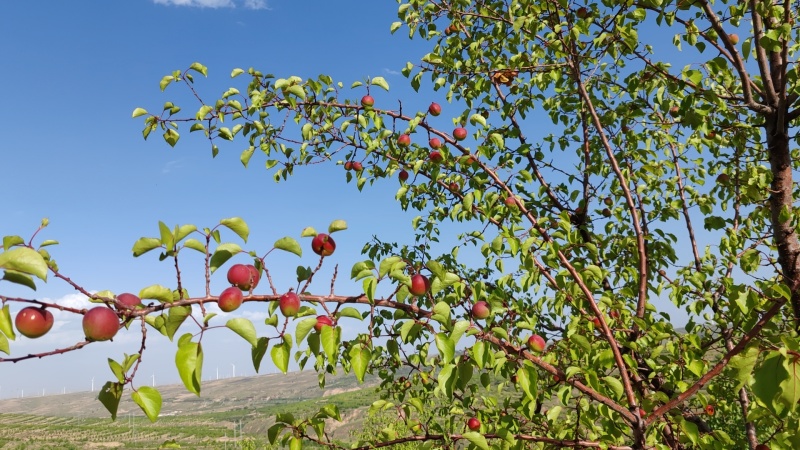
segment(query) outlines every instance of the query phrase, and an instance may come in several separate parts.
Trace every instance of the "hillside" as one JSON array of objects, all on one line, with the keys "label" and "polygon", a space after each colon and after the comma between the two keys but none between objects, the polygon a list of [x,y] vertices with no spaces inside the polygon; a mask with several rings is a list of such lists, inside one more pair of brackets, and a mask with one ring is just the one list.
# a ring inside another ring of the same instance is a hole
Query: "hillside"
[{"label": "hillside", "polygon": [[200,398],[186,391],[182,385],[157,386],[164,399],[161,417],[154,425],[148,421],[126,393],[119,408],[117,421],[112,422],[107,412],[96,398],[97,391],[37,397],[0,400],[0,449],[156,448],[166,440],[175,439],[183,448],[206,449],[224,448],[235,438],[249,438],[263,445],[267,428],[272,424],[275,412],[290,411],[298,415],[327,403],[338,404],[344,423],[330,423],[335,436],[344,436],[362,420],[364,415],[357,413],[377,398],[371,383],[359,385],[352,375],[329,376],[325,390],[318,389],[316,372],[296,372],[288,374],[274,374],[209,381],[204,382]]}]

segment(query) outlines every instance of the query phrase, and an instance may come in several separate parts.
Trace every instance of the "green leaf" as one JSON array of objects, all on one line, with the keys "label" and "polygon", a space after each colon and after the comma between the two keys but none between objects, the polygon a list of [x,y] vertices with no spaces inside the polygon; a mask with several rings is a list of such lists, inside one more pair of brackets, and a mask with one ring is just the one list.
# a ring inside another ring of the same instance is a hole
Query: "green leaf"
[{"label": "green leaf", "polygon": [[214,272],[232,257],[242,251],[239,245],[232,243],[225,243],[219,245],[215,250],[210,260],[210,268],[212,274]]},{"label": "green leaf", "polygon": [[455,354],[455,344],[452,339],[444,333],[438,333],[435,337],[435,342],[444,363],[448,363],[452,362]]},{"label": "green leaf", "polygon": [[240,68],[237,68],[233,69],[230,75],[231,78],[234,78],[244,73],[244,70]]},{"label": "green leaf", "polygon": [[173,129],[172,128],[168,128],[163,135],[162,135],[165,141],[172,147],[174,147],[177,143],[180,137],[179,133]]},{"label": "green leaf", "polygon": [[517,376],[517,382],[530,401],[535,401],[538,394],[537,384],[538,382],[538,374],[534,368],[528,365],[523,365],[518,370],[516,374]]},{"label": "green leaf", "polygon": [[370,303],[370,304],[374,304],[375,298],[375,294],[377,287],[377,281],[374,277],[365,278],[362,282],[362,286],[365,294]]},{"label": "green leaf", "polygon": [[2,352],[8,355],[10,355],[10,347],[8,339],[5,334],[1,333],[0,334],[0,352]]},{"label": "green leaf", "polygon": [[483,126],[484,127],[486,127],[486,119],[480,114],[477,113],[470,116],[469,120],[472,125],[476,125],[479,124]]},{"label": "green leaf", "polygon": [[157,420],[162,404],[162,397],[158,390],[154,388],[146,386],[142,386],[131,394],[133,400],[142,410],[150,420],[151,422],[155,422]]},{"label": "green leaf", "polygon": [[314,327],[317,321],[316,317],[308,317],[299,322],[296,327],[295,331],[296,337],[296,341],[298,345],[303,341],[308,334]]},{"label": "green leaf", "polygon": [[450,338],[456,346],[463,335],[466,330],[470,327],[470,322],[466,320],[462,320],[457,322],[456,322],[450,335]]},{"label": "green leaf", "polygon": [[43,280],[46,280],[48,269],[47,263],[42,255],[35,250],[28,247],[17,247],[10,250],[0,253],[0,268],[12,270],[33,275]]},{"label": "green leaf", "polygon": [[195,225],[186,224],[188,225],[183,225],[175,228],[173,232],[174,238],[176,243],[181,241],[187,236],[198,229]]},{"label": "green leaf", "polygon": [[329,224],[328,231],[329,233],[333,233],[339,231],[345,230],[347,229],[347,225],[346,221],[342,220],[335,220]]},{"label": "green leaf", "polygon": [[340,421],[342,420],[340,412],[338,408],[335,404],[327,404],[319,409],[319,413],[324,417],[331,418]]},{"label": "green leaf", "polygon": [[372,355],[370,350],[366,345],[363,344],[359,345],[355,345],[350,349],[349,353],[351,366],[360,384],[364,382],[364,377]]},{"label": "green leaf", "polygon": [[250,320],[243,318],[234,318],[227,321],[226,326],[240,336],[253,346],[258,345],[255,326]]},{"label": "green leaf", "polygon": [[171,340],[172,340],[175,334],[188,316],[192,313],[192,308],[189,304],[184,306],[172,307],[167,314],[164,326],[165,335]]},{"label": "green leaf", "polygon": [[199,396],[201,387],[203,354],[201,344],[191,341],[192,333],[186,333],[179,339],[178,348],[175,359],[177,368],[181,379],[187,389],[191,392]]},{"label": "green leaf", "polygon": [[286,251],[294,254],[301,257],[302,255],[302,249],[298,242],[294,238],[286,236],[277,240],[274,245],[274,248]]},{"label": "green leaf", "polygon": [[301,438],[297,436],[292,436],[289,442],[289,450],[302,450],[303,442],[302,438]]},{"label": "green leaf", "polygon": [[430,260],[426,262],[426,267],[432,272],[435,277],[444,279],[446,272],[442,265],[438,261]]},{"label": "green leaf", "polygon": [[752,387],[757,400],[763,405],[778,416],[782,416],[784,412],[784,406],[782,402],[778,397],[782,390],[781,385],[789,379],[789,375],[783,365],[782,356],[779,352],[773,351],[767,356],[759,367],[754,371],[754,381]]},{"label": "green leaf", "polygon": [[351,269],[351,279],[358,280],[372,275],[375,268],[375,264],[370,260],[366,260],[355,263]]},{"label": "green leaf", "polygon": [[124,372],[126,372],[132,368],[134,363],[138,360],[139,360],[140,356],[139,354],[127,355],[126,353],[122,366]]},{"label": "green leaf", "polygon": [[206,251],[205,244],[204,244],[198,240],[193,238],[192,238],[185,240],[184,245],[187,249],[188,248],[195,250],[201,253],[205,254]]},{"label": "green leaf", "polygon": [[173,294],[172,290],[166,287],[159,285],[153,285],[144,288],[140,290],[139,295],[140,299],[153,299],[163,303],[171,303],[173,300]]},{"label": "green leaf", "polygon": [[125,382],[125,372],[123,368],[119,363],[112,359],[108,357],[108,363],[110,368],[112,372],[117,378],[120,384]]},{"label": "green leaf", "polygon": [[339,334],[338,327],[330,326],[323,326],[320,333],[320,340],[324,351],[330,363],[335,365],[337,351],[339,344]]},{"label": "green leaf", "polygon": [[266,353],[268,347],[269,339],[266,337],[260,337],[252,348],[251,351],[251,356],[253,363],[255,371],[257,372],[259,371],[261,362]]},{"label": "green leaf", "polygon": [[314,237],[318,234],[316,231],[313,227],[307,227],[303,229],[301,233],[301,237]]},{"label": "green leaf", "polygon": [[337,313],[337,318],[346,317],[354,318],[359,320],[363,320],[362,314],[356,309],[352,307],[345,307]]},{"label": "green leaf", "polygon": [[292,85],[287,88],[287,92],[291,93],[299,98],[304,100],[306,98],[306,94],[304,89],[303,86],[299,85]]},{"label": "green leaf", "polygon": [[172,76],[167,75],[163,77],[159,84],[161,91],[164,91],[169,84],[176,79]]},{"label": "green leaf", "polygon": [[389,86],[385,79],[382,77],[375,77],[370,80],[370,81],[372,85],[378,86],[385,90],[385,91],[389,91]]},{"label": "green leaf", "polygon": [[739,381],[733,391],[738,391],[752,378],[752,374],[760,353],[759,349],[755,346],[750,346],[742,352],[734,356],[730,361],[728,367],[736,372],[733,378]]},{"label": "green leaf", "polygon": [[800,362],[793,356],[791,357],[783,357],[783,367],[788,376],[780,383],[780,394],[779,398],[784,404],[787,411],[791,411],[795,409],[800,399]]},{"label": "green leaf", "polygon": [[10,313],[10,306],[7,304],[2,307],[0,311],[0,330],[2,333],[13,341],[16,337],[12,323],[12,319]]},{"label": "green leaf", "polygon": [[207,67],[198,62],[193,62],[189,68],[190,69],[195,71],[207,77]]},{"label": "green leaf", "polygon": [[133,251],[133,256],[137,257],[154,249],[161,247],[161,243],[160,239],[154,238],[142,237],[134,243],[132,251]]},{"label": "green leaf", "polygon": [[758,269],[760,261],[760,256],[758,251],[751,248],[742,253],[739,261],[741,269],[746,273],[750,273],[754,272]]},{"label": "green leaf", "polygon": [[134,109],[132,114],[132,118],[135,118],[144,115],[149,113],[145,110],[145,109],[138,107]]},{"label": "green leaf", "polygon": [[474,431],[470,431],[463,434],[462,436],[469,441],[474,445],[479,448],[483,450],[489,450],[489,446],[488,443],[483,435]]},{"label": "green leaf", "polygon": [[453,388],[455,384],[457,376],[454,372],[455,372],[455,366],[451,364],[445,364],[440,371],[437,379],[438,383],[438,387],[447,398],[452,398],[453,394]]},{"label": "green leaf", "polygon": [[406,265],[401,256],[391,256],[381,261],[379,267],[379,276],[384,277],[394,269],[396,265]]},{"label": "green leaf", "polygon": [[3,237],[3,249],[8,250],[14,246],[20,245],[24,245],[25,241],[22,237],[14,235],[15,236],[7,236]]},{"label": "green leaf", "polygon": [[487,355],[486,343],[478,339],[473,345],[471,349],[472,356],[477,366],[481,369],[483,369],[486,361]]},{"label": "green leaf", "polygon": [[26,274],[10,270],[6,270],[3,275],[2,279],[9,282],[25,286],[33,290],[36,290],[36,286],[34,281],[32,277]]},{"label": "green leaf", "polygon": [[48,246],[60,244],[59,243],[57,240],[45,240],[39,244],[39,248],[45,247]]},{"label": "green leaf", "polygon": [[232,231],[236,234],[246,243],[249,236],[249,227],[243,219],[239,217],[233,217],[220,220],[220,224],[226,227]]},{"label": "green leaf", "polygon": [[146,323],[156,330],[160,332],[162,335],[166,336],[165,322],[165,315],[161,314],[156,316],[152,315],[146,315],[144,319]]},{"label": "green leaf", "polygon": [[623,385],[619,379],[611,376],[607,376],[602,378],[614,394],[616,399],[621,398],[624,392]]},{"label": "green leaf", "polygon": [[276,367],[284,373],[287,373],[288,369],[288,365],[290,356],[290,350],[284,341],[283,342],[272,347],[271,352],[271,356],[272,360]]},{"label": "green leaf", "polygon": [[284,423],[276,423],[269,428],[267,432],[269,442],[273,445],[276,443],[277,438],[279,434],[286,426]]},{"label": "green leaf", "polygon": [[442,324],[447,326],[450,322],[450,307],[445,301],[440,301],[434,306],[433,311],[432,319],[437,321]]},{"label": "green leaf", "polygon": [[117,411],[122,395],[124,385],[122,383],[106,382],[98,394],[98,398],[112,416],[112,420],[116,420]]},{"label": "green leaf", "polygon": [[[195,119],[198,120],[203,120],[207,115],[213,111],[213,107],[212,107],[208,105],[202,105],[198,110],[196,114],[195,115]],[[194,125],[199,125],[203,126],[200,124],[196,124]]]},{"label": "green leaf", "polygon": [[699,440],[699,432],[698,427],[695,423],[685,420],[681,420],[680,426],[684,433],[691,443],[696,445]]}]

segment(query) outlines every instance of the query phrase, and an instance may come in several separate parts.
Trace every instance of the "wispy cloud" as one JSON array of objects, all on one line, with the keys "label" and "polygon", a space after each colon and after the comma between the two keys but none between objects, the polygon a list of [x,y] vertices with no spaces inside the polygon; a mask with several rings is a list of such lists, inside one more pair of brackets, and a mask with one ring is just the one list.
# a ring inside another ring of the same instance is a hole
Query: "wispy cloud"
[{"label": "wispy cloud", "polygon": [[184,166],[184,162],[181,158],[180,160],[176,160],[170,161],[167,162],[162,169],[162,175],[164,175],[168,174],[174,170],[179,169]]},{"label": "wispy cloud", "polygon": [[269,10],[272,8],[269,8],[266,0],[244,0],[244,4],[245,8],[259,10],[257,9],[262,9]]},{"label": "wispy cloud", "polygon": [[400,75],[401,73],[400,71],[392,70],[388,68],[384,68],[384,72],[390,75]]},{"label": "wispy cloud", "polygon": [[152,0],[157,4],[176,6],[207,8],[234,8],[241,6],[247,9],[257,10],[262,9],[268,10],[269,8],[266,0],[182,0]]}]

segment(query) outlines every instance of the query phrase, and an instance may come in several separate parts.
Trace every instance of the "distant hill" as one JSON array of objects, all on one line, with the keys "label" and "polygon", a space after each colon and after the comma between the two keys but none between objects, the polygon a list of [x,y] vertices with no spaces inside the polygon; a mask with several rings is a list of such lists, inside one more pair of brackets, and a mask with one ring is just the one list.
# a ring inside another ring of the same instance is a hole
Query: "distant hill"
[{"label": "distant hill", "polygon": [[112,422],[108,413],[97,399],[97,391],[0,400],[0,449],[17,449],[23,441],[25,449],[140,448],[156,448],[167,439],[175,439],[183,448],[204,449],[226,448],[227,442],[244,437],[256,440],[261,448],[266,442],[266,431],[273,423],[274,413],[288,411],[298,416],[315,410],[326,403],[338,404],[344,422],[330,424],[335,436],[345,437],[350,430],[358,427],[365,415],[361,413],[377,398],[374,379],[360,385],[352,374],[326,377],[326,389],[319,389],[316,372],[309,371],[204,381],[200,397],[188,392],[183,385],[156,386],[164,400],[159,420],[152,425],[126,392],[119,407],[117,420]]}]

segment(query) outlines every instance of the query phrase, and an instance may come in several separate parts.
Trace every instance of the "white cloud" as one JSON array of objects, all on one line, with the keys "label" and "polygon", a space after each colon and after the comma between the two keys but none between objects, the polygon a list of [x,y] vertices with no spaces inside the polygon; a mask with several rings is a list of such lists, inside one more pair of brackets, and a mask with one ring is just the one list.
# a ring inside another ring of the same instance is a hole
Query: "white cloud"
[{"label": "white cloud", "polygon": [[259,9],[264,9],[268,10],[270,9],[267,4],[266,0],[245,0],[244,3],[245,8],[258,10]]},{"label": "white cloud", "polygon": [[384,68],[384,72],[390,75],[400,75],[401,73],[401,72],[394,70],[392,70],[388,68]]},{"label": "white cloud", "polygon": [[206,8],[235,7],[234,3],[230,0],[153,0],[157,4],[196,7]]},{"label": "white cloud", "polygon": [[179,169],[181,169],[184,165],[184,161],[182,160],[174,160],[172,161],[168,161],[162,169],[162,175],[168,174],[174,170]]},{"label": "white cloud", "polygon": [[252,9],[256,10],[261,9],[270,9],[266,0],[190,0],[152,0],[157,4],[177,6],[208,8],[236,8],[239,4],[247,9]]}]

